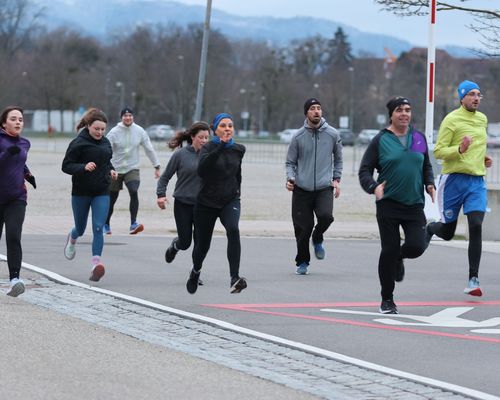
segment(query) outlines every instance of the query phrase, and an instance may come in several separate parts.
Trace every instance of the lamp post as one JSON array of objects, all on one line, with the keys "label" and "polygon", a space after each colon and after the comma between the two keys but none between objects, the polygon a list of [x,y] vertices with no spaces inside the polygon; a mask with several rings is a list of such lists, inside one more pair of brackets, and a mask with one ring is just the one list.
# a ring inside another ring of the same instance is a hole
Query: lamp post
[{"label": "lamp post", "polygon": [[125,105],[124,106],[125,96],[125,86],[123,82],[119,81],[116,82],[116,88],[117,86],[120,90],[120,109],[123,109]]},{"label": "lamp post", "polygon": [[351,65],[348,69],[350,77],[349,92],[349,126],[352,132],[354,132],[354,126],[353,105],[353,85],[354,69]]},{"label": "lamp post", "polygon": [[259,117],[259,135],[263,130],[264,132],[264,104],[266,100],[266,98],[265,96],[261,96],[260,98]]},{"label": "lamp post", "polygon": [[184,106],[183,102],[184,96],[183,97],[184,85],[184,56],[182,55],[178,55],[179,67],[179,88],[178,105],[179,103],[178,110],[178,120],[177,122],[178,128],[182,128],[183,124],[183,110]]},{"label": "lamp post", "polygon": [[247,97],[246,95],[247,91],[244,87],[240,89],[240,93],[243,97],[244,95],[244,105],[243,109],[241,113],[241,117],[243,120],[243,129],[245,132],[246,134],[248,123],[249,114],[247,108]]}]

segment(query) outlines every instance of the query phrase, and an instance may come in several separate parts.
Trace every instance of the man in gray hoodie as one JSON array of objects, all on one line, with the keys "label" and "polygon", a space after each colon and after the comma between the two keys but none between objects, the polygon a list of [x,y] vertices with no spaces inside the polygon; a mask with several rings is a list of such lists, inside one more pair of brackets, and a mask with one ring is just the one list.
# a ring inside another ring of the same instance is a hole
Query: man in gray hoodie
[{"label": "man in gray hoodie", "polygon": [[[325,250],[323,246],[323,235],[333,221],[333,198],[340,197],[340,182],[343,166],[342,144],[339,132],[331,127],[322,116],[321,103],[315,98],[309,98],[304,105],[304,112],[306,119],[302,128],[294,135],[288,149],[286,164],[286,189],[293,192],[292,199],[292,217],[297,245],[297,253],[295,260],[297,269],[296,273],[300,275],[307,275],[310,261],[309,240],[312,234],[312,242],[316,258],[320,260],[325,259]],[[314,226],[314,215],[316,215],[317,222]]]}]

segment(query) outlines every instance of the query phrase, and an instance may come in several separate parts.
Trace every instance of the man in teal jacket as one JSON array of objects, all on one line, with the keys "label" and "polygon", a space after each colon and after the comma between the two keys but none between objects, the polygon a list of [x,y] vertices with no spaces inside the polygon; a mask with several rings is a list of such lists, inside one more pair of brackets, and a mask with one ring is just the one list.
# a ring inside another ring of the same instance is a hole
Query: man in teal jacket
[{"label": "man in teal jacket", "polygon": [[461,207],[467,217],[469,232],[468,258],[469,266],[469,281],[464,293],[474,296],[481,296],[482,292],[478,278],[478,273],[482,250],[482,224],[487,205],[487,197],[485,181],[486,167],[492,166],[492,159],[486,154],[487,126],[487,117],[478,110],[482,97],[481,91],[477,83],[466,80],[459,84],[458,91],[461,106],[447,115],[444,119],[440,127],[434,151],[435,158],[442,160],[442,173],[438,188],[438,202],[441,221],[429,223],[427,227],[427,237],[428,243],[434,234],[445,240],[451,240],[455,233],[459,214]]}]

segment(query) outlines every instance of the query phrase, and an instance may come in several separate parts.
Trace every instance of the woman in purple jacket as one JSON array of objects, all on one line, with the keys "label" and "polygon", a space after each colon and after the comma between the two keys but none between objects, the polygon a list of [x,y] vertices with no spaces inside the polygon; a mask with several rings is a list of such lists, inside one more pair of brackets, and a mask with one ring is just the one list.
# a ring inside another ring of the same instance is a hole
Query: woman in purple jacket
[{"label": "woman in purple jacket", "polygon": [[19,279],[22,260],[22,249],[21,244],[22,226],[24,221],[27,202],[27,190],[25,184],[25,179],[36,188],[35,179],[26,165],[27,156],[30,148],[30,141],[20,136],[24,126],[23,109],[16,106],[11,106],[4,109],[0,115],[0,237],[1,239],[4,223],[6,234],[7,260],[10,279],[10,288],[6,295],[17,297],[26,290],[23,281]]}]

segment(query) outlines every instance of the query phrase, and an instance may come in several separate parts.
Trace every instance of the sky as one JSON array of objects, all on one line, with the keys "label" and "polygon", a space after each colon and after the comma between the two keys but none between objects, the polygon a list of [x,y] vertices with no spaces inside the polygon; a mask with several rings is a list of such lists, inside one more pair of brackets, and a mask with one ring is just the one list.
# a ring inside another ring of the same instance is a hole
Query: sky
[{"label": "sky", "polygon": [[[381,6],[375,4],[373,0],[315,0],[311,1],[303,0],[212,0],[212,8],[222,10],[232,14],[244,16],[270,16],[282,18],[298,16],[308,16],[328,19],[350,25],[360,30],[368,32],[386,34],[407,40],[415,45],[424,46],[428,45],[429,21],[428,16],[414,17],[398,17],[390,13],[381,11]],[[479,35],[466,28],[473,20],[470,14],[459,11],[438,12],[435,29],[435,37],[437,46],[454,45],[466,47],[481,47],[478,41]],[[460,5],[478,8],[493,9],[500,10],[500,0],[473,0]],[[174,0],[186,4],[206,5],[207,0]],[[457,5],[458,0],[453,0],[449,2]]]}]

